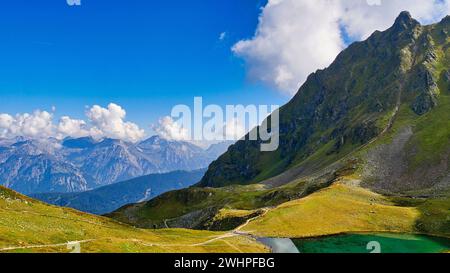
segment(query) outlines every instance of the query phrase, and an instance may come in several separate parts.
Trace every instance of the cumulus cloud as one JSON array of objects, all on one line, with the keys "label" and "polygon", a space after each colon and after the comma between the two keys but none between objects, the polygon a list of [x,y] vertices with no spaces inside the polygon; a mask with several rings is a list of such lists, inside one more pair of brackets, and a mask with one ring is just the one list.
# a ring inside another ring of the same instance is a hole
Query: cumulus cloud
[{"label": "cumulus cloud", "polygon": [[0,137],[8,137],[23,136],[32,138],[49,137],[53,135],[53,122],[52,124],[53,115],[46,111],[35,110],[32,114],[26,113],[22,114],[18,114],[14,116],[7,114],[0,114]]},{"label": "cumulus cloud", "polygon": [[118,105],[111,103],[106,109],[96,105],[90,108],[86,113],[88,121],[73,119],[67,116],[62,116],[56,124],[53,115],[46,111],[36,110],[31,114],[27,113],[19,114],[12,116],[8,114],[0,114],[0,138],[11,138],[19,136],[30,138],[45,138],[54,137],[60,139],[67,137],[78,137],[91,136],[97,139],[106,138],[111,138],[134,142],[141,140],[145,135],[144,130],[140,129],[135,123],[125,122],[126,113],[124,109]]},{"label": "cumulus cloud", "polygon": [[291,92],[298,87],[300,82],[313,70],[328,65],[331,59],[339,53],[343,46],[339,32],[339,27],[337,6],[335,2],[320,0],[316,1],[300,0],[270,0],[263,10],[259,20],[259,24],[255,35],[252,39],[240,41],[233,46],[233,52],[247,61],[248,72],[251,78],[259,80],[274,86],[283,92]]},{"label": "cumulus cloud", "polygon": [[250,79],[261,81],[289,95],[295,94],[308,75],[318,69],[324,68],[330,64],[345,46],[343,31],[354,40],[361,40],[368,37],[374,30],[385,30],[390,26],[401,11],[406,10],[410,11],[414,17],[425,24],[434,22],[448,14],[450,7],[450,0],[313,0],[270,0],[262,10],[254,37],[250,39],[238,41],[232,48],[234,54],[245,59]]},{"label": "cumulus cloud", "polygon": [[[243,122],[237,118],[231,118],[227,121],[215,120],[219,123],[217,127],[210,131],[203,131],[203,136],[202,140],[194,140],[193,136],[187,127],[193,124],[188,124],[187,126],[183,126],[181,122],[175,121],[171,116],[167,116],[160,119],[157,124],[152,127],[156,134],[165,139],[177,141],[188,141],[201,146],[202,142],[209,143],[217,143],[217,141],[232,140],[237,140],[243,137],[248,131]],[[248,128],[254,127],[252,126]]]},{"label": "cumulus cloud", "polygon": [[253,128],[257,124],[253,124],[246,128],[244,122],[237,118],[233,118],[225,122],[225,123],[222,129],[222,134],[225,138],[227,140],[238,140],[242,138],[248,133],[249,129],[249,128]]},{"label": "cumulus cloud", "polygon": [[191,139],[191,136],[188,129],[183,127],[180,123],[173,120],[170,116],[167,116],[160,119],[157,124],[153,126],[153,130],[161,137],[168,140],[174,140],[178,141],[182,140],[186,141]]},{"label": "cumulus cloud", "polygon": [[62,116],[57,126],[57,131],[59,134],[59,138],[61,138],[65,136],[78,137],[82,137],[89,136],[89,132],[86,128],[87,125],[85,121],[81,120],[73,119],[67,116]]},{"label": "cumulus cloud", "polygon": [[90,130],[90,134],[94,137],[100,138],[104,137],[120,139],[134,142],[138,141],[145,136],[145,131],[139,128],[137,124],[130,122],[125,122],[126,112],[122,107],[114,103],[110,103],[107,108],[103,108],[97,105],[93,106],[86,114],[90,121],[94,126]]}]

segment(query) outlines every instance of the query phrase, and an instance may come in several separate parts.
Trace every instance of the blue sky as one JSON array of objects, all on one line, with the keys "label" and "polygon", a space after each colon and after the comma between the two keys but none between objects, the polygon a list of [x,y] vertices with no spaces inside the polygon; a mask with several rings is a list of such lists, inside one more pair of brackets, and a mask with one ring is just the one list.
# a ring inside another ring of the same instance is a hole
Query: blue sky
[{"label": "blue sky", "polygon": [[[56,107],[55,117],[66,115],[76,118],[84,118],[85,106],[97,104],[104,106],[111,102],[121,105],[127,112],[127,118],[146,130],[161,116],[169,115],[172,106],[180,103],[191,104],[194,96],[203,96],[205,103],[226,104],[282,104],[290,98],[267,87],[247,79],[243,60],[236,57],[231,50],[232,45],[241,39],[253,37],[261,8],[267,3],[263,0],[191,1],[174,0],[168,1],[114,0],[83,0],[80,7],[69,7],[64,0],[30,1],[16,0],[3,3],[0,12],[0,96],[2,101],[0,112],[12,114],[32,111],[36,109],[47,110]],[[222,32],[226,33],[224,40],[218,40]]]},{"label": "blue sky", "polygon": [[[169,115],[173,106],[180,104],[192,105],[195,96],[203,96],[203,104],[282,105],[292,97],[310,73],[328,66],[349,43],[368,38],[373,31],[388,29],[401,11],[407,10],[423,24],[435,23],[450,13],[450,0],[354,0],[350,1],[308,0],[116,0],[81,0],[82,6],[69,6],[65,0],[16,0],[3,2],[0,9],[0,138],[24,135],[32,137],[90,135],[136,140],[144,136],[154,133],[151,128],[161,117]],[[163,130],[176,129],[172,121],[162,125]],[[37,109],[56,112],[32,112]],[[123,108],[128,113],[124,122]],[[34,113],[29,115],[16,113]]]}]

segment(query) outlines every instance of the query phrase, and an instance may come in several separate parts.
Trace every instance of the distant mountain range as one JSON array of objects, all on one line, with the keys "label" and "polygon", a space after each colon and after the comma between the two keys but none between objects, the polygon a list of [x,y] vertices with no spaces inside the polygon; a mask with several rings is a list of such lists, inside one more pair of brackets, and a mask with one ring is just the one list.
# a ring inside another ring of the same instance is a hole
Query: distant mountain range
[{"label": "distant mountain range", "polygon": [[162,174],[153,174],[106,186],[101,187],[97,189],[89,191],[77,193],[48,193],[31,195],[33,198],[55,205],[74,208],[78,210],[95,214],[105,214],[113,211],[127,204],[147,201],[165,192],[188,187],[199,181],[205,173],[206,169],[192,171],[178,171]]},{"label": "distant mountain range", "polygon": [[213,145],[206,150],[187,142],[166,140],[154,135],[153,137],[135,144],[113,139],[105,139],[97,141],[89,137],[59,140],[53,139],[32,140],[21,138],[0,140],[0,184],[24,194],[82,192],[129,179],[154,173],[164,173],[179,170],[195,170],[205,168],[229,147],[230,143],[221,143]]}]

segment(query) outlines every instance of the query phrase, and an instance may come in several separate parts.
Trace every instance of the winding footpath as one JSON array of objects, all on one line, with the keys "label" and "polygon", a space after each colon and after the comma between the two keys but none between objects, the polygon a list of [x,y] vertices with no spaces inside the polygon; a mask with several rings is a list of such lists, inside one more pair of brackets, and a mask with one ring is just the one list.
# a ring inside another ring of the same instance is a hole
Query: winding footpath
[{"label": "winding footpath", "polygon": [[[237,251],[242,252],[240,249],[224,239],[239,236],[243,236],[253,240],[256,238],[249,233],[251,232],[244,232],[240,230],[251,222],[267,214],[270,208],[262,208],[263,212],[259,215],[249,219],[243,224],[231,231],[200,243],[190,244],[163,244],[147,242],[142,240],[134,239],[128,239],[133,242],[137,242],[145,246],[152,247],[171,247],[175,246],[182,247],[195,247],[204,246],[219,240],[222,241]],[[79,245],[83,243],[87,243],[101,240],[109,238],[103,238],[101,239],[90,239],[74,241],[64,243],[52,244],[35,245],[25,246],[15,246],[3,248],[0,248],[0,252],[6,252],[18,250],[31,249],[47,248],[58,247],[67,247],[75,245]]]},{"label": "winding footpath", "polygon": [[41,248],[60,247],[75,245],[90,242],[97,241],[100,239],[86,239],[88,240],[73,241],[65,243],[54,244],[38,245],[25,246],[15,247],[10,247],[2,248],[1,247],[0,252],[4,252],[17,250],[26,249]]}]

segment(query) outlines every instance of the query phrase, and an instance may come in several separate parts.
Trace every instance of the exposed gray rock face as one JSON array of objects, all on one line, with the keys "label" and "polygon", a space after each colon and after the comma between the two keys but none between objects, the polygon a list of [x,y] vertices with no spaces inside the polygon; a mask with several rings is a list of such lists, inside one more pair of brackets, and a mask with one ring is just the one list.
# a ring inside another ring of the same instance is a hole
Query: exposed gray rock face
[{"label": "exposed gray rock face", "polygon": [[436,106],[437,102],[435,97],[431,94],[427,93],[422,93],[424,94],[419,95],[416,99],[412,106],[413,111],[418,115],[422,115],[426,113]]},{"label": "exposed gray rock face", "polygon": [[446,83],[450,83],[450,71],[446,71],[444,74],[444,80]]},{"label": "exposed gray rock face", "polygon": [[4,163],[0,164],[0,173],[1,181],[5,181],[3,185],[23,193],[27,194],[35,192],[68,192],[83,191],[88,189],[88,183],[79,169],[71,164],[57,159],[49,155],[34,155],[18,154],[8,158]]},{"label": "exposed gray rock face", "polygon": [[417,96],[412,105],[412,109],[416,114],[421,115],[425,114],[437,105],[437,92],[438,88],[436,79],[433,76],[429,69],[422,65],[416,74],[416,77],[412,84],[411,89],[418,92],[420,95]]},{"label": "exposed gray rock face", "polygon": [[367,167],[364,171],[365,180],[370,181],[374,176],[377,181],[376,186],[380,188],[376,190],[384,189],[388,191],[394,191],[398,189],[398,187],[409,187],[403,183],[397,183],[408,166],[407,161],[407,156],[404,148],[407,143],[413,134],[412,128],[408,127],[402,130],[393,140],[392,143],[378,146],[372,149],[366,158],[367,162]]}]

